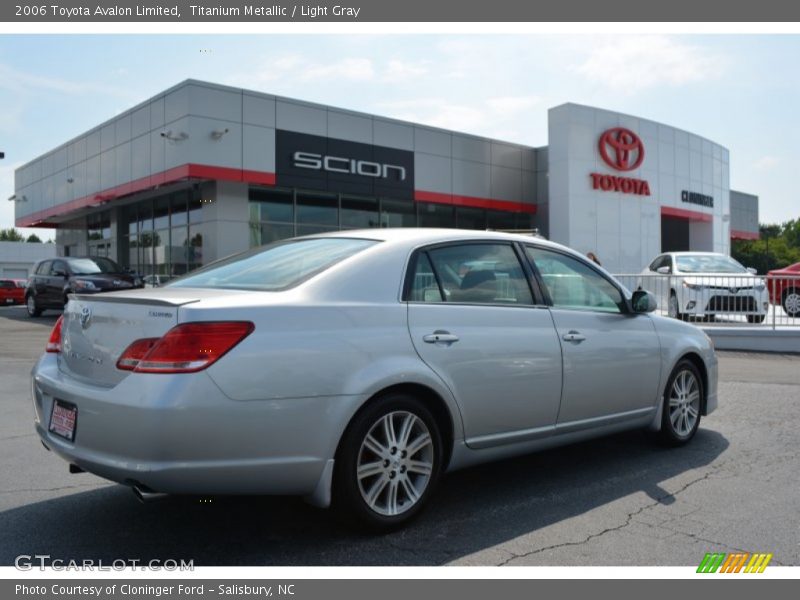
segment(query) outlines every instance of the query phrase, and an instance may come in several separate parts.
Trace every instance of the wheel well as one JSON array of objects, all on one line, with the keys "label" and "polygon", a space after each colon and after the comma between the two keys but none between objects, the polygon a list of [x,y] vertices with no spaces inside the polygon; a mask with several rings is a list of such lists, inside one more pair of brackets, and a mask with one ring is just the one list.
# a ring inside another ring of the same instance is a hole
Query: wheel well
[{"label": "wheel well", "polygon": [[[373,403],[379,401],[381,397],[391,393],[403,393],[411,395],[423,401],[434,417],[441,433],[443,446],[443,472],[447,467],[451,458],[454,436],[454,427],[452,417],[446,403],[437,392],[426,386],[414,383],[404,383],[387,387],[374,394],[363,404],[350,420],[345,432],[358,414]],[[337,455],[345,435],[343,434],[337,447]]]},{"label": "wheel well", "polygon": [[691,352],[681,357],[681,360],[688,360],[693,363],[700,373],[703,386],[703,393],[701,409],[701,414],[705,414],[708,389],[708,376],[704,361],[698,354]]}]

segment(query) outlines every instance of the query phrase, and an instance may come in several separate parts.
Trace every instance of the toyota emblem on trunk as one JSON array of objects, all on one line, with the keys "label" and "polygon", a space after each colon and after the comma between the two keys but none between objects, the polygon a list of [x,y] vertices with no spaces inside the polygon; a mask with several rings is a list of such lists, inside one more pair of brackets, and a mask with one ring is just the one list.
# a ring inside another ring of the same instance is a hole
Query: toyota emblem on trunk
[{"label": "toyota emblem on trunk", "polygon": [[88,307],[83,307],[80,312],[79,320],[82,328],[85,329],[89,327],[91,323],[92,313],[91,309]]}]

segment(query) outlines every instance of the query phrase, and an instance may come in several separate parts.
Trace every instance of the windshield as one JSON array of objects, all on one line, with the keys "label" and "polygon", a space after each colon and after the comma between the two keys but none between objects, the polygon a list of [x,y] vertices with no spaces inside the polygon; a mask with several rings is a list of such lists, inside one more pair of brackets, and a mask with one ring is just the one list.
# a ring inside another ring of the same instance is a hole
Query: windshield
[{"label": "windshield", "polygon": [[746,268],[730,257],[721,255],[687,255],[687,256],[676,256],[677,271],[687,273],[747,273]]},{"label": "windshield", "polygon": [[69,262],[70,269],[73,275],[88,275],[102,273],[122,273],[121,268],[113,261],[107,258],[97,257],[93,258],[70,259]]},{"label": "windshield", "polygon": [[276,243],[256,249],[225,259],[168,284],[168,287],[192,287],[238,289],[266,291],[280,291],[296,286],[304,280],[329,268],[335,264],[377,243],[373,240],[341,238],[318,238]]}]

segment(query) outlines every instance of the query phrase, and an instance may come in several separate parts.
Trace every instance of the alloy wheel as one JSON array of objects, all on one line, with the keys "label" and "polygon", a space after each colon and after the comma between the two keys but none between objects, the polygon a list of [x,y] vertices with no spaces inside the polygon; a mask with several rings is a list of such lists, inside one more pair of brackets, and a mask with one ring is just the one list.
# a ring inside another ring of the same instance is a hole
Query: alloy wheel
[{"label": "alloy wheel", "polygon": [[800,292],[792,288],[785,296],[783,304],[784,309],[789,316],[794,317],[800,314]]},{"label": "alloy wheel", "polygon": [[686,369],[679,372],[675,378],[670,390],[669,401],[669,419],[676,434],[681,437],[687,437],[693,430],[698,418],[700,406],[700,386],[694,373]]},{"label": "alloy wheel", "polygon": [[384,415],[374,423],[363,440],[357,457],[356,472],[361,497],[371,510],[383,516],[395,516],[407,512],[420,500],[429,484],[434,467],[434,448],[431,433],[423,420],[413,413],[406,411],[395,411]]}]

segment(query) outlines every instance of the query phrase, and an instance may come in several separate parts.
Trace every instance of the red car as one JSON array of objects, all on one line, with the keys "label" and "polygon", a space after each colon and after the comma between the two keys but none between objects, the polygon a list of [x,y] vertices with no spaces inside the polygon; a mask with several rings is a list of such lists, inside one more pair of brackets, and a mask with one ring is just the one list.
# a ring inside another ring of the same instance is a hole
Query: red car
[{"label": "red car", "polygon": [[800,316],[800,262],[784,268],[769,271],[767,275],[767,280],[771,303],[782,306],[787,315],[794,317]]},{"label": "red car", "polygon": [[24,304],[25,298],[25,282],[21,282],[17,280],[9,279],[0,279],[0,305]]}]

